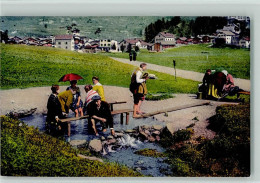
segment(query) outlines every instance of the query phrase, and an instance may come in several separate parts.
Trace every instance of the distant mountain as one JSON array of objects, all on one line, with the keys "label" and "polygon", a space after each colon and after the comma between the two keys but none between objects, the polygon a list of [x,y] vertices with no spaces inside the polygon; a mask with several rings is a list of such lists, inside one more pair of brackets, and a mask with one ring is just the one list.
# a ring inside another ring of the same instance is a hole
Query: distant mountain
[{"label": "distant mountain", "polygon": [[[82,36],[86,36],[95,39],[114,39],[120,41],[125,38],[141,37],[144,38],[144,28],[151,23],[157,20],[163,18],[158,16],[119,16],[93,17],[95,16],[87,17],[68,17],[56,16],[52,17],[36,16],[32,17],[16,16],[1,16],[1,30],[8,30],[9,37],[17,35],[15,36],[25,37],[30,36],[41,37],[45,36],[63,34],[67,34],[69,29],[79,29]],[[172,17],[163,17],[166,19],[170,19]]]}]

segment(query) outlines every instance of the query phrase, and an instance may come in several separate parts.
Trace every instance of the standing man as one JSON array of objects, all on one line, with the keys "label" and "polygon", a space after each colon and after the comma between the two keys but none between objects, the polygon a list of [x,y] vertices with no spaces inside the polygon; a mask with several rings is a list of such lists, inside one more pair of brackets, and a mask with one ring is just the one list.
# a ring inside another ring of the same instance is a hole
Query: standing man
[{"label": "standing man", "polygon": [[93,100],[87,107],[87,112],[89,115],[89,123],[91,123],[92,129],[93,129],[96,136],[100,136],[99,135],[96,128],[96,123],[100,122],[103,132],[106,132],[108,127],[110,127],[111,133],[113,135],[115,135],[115,132],[113,128],[113,117],[112,117],[109,105],[107,102],[101,101],[101,97],[97,95],[96,95],[91,99]]},{"label": "standing man", "polygon": [[145,63],[141,63],[139,68],[135,70],[131,77],[130,91],[133,93],[134,101],[134,108],[133,117],[138,117],[144,112],[141,112],[140,107],[142,102],[145,98],[145,96],[147,93],[146,80],[149,78],[147,73],[144,77],[143,74],[143,73],[147,68],[147,64]]},{"label": "standing man", "polygon": [[99,83],[99,78],[97,76],[93,76],[95,77],[92,77],[92,79],[94,86],[93,85],[93,90],[97,92],[101,98],[101,101],[105,101],[104,90],[103,86]]}]

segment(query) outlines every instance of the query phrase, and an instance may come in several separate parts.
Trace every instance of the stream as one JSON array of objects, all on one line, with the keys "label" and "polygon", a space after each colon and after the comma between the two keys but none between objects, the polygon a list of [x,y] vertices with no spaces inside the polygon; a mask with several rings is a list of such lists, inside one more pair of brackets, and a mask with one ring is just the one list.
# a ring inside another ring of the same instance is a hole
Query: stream
[{"label": "stream", "polygon": [[[144,148],[155,149],[159,152],[163,152],[166,150],[155,143],[143,142],[127,134],[122,137],[118,139],[121,148],[111,150],[107,153],[103,154],[103,158],[107,159],[110,162],[116,162],[127,166],[147,176],[161,177],[169,175],[169,168],[168,164],[164,163],[164,158],[147,157],[133,153]],[[94,139],[98,139],[102,136],[106,137],[110,135],[110,130],[104,133],[101,131],[100,126],[97,126],[100,136],[98,137],[88,134],[88,126],[86,118],[81,120],[73,121],[71,123],[71,136],[68,138],[65,134],[66,141],[75,140],[85,140],[89,141]],[[152,118],[134,119],[130,117],[128,125],[120,125],[120,115],[114,115],[114,127],[115,131],[120,131],[130,130],[138,126],[146,125],[150,126],[155,125],[159,125],[163,126],[163,123]],[[29,126],[32,126],[39,129],[39,131],[45,131],[45,124],[46,116],[41,114],[35,114],[30,116],[19,119],[23,121]],[[72,115],[68,117],[73,117]]]}]

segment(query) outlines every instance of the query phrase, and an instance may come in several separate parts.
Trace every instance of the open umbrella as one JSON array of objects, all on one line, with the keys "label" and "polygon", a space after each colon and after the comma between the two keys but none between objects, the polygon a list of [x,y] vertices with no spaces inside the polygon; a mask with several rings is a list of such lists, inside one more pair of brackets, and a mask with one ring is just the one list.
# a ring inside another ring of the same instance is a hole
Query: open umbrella
[{"label": "open umbrella", "polygon": [[59,79],[59,82],[63,82],[62,81],[64,82],[67,81],[78,80],[83,79],[80,75],[72,73],[68,74],[67,74],[63,76]]}]

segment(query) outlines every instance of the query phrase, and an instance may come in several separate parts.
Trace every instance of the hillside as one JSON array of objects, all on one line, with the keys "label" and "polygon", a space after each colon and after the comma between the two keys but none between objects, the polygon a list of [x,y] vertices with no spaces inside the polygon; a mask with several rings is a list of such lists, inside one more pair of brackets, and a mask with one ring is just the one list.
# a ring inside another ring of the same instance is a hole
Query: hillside
[{"label": "hillside", "polygon": [[[61,49],[29,46],[0,44],[1,48],[1,89],[19,88],[41,86],[49,86],[55,83],[58,83],[59,78],[65,74],[70,73],[76,73],[82,76],[84,80],[79,81],[79,85],[90,84],[92,76],[99,76],[101,84],[116,86],[129,87],[131,74],[135,69],[135,67],[128,64],[123,64],[112,59],[107,56],[94,54],[80,53]],[[148,81],[147,85],[150,93],[195,93],[197,90],[197,86],[198,82],[186,79],[180,78],[179,77],[176,83],[174,76],[158,72],[152,71],[151,73],[155,74],[159,79]],[[68,85],[68,83],[59,82],[60,85]]]},{"label": "hillside", "polygon": [[[51,17],[38,16],[34,17],[12,17],[3,16],[1,19],[1,30],[9,30],[9,36],[22,36],[20,37],[29,36],[43,36],[63,34],[67,33],[67,26],[75,25],[71,27],[80,29],[82,35],[90,37],[94,39],[102,39],[106,38],[113,39],[120,41],[124,38],[137,37],[144,37],[144,28],[151,23],[162,17],[156,16],[121,16],[93,17],[95,16],[87,17],[61,17],[57,16]],[[99,28],[101,29],[101,34],[95,34],[95,31]]]}]

